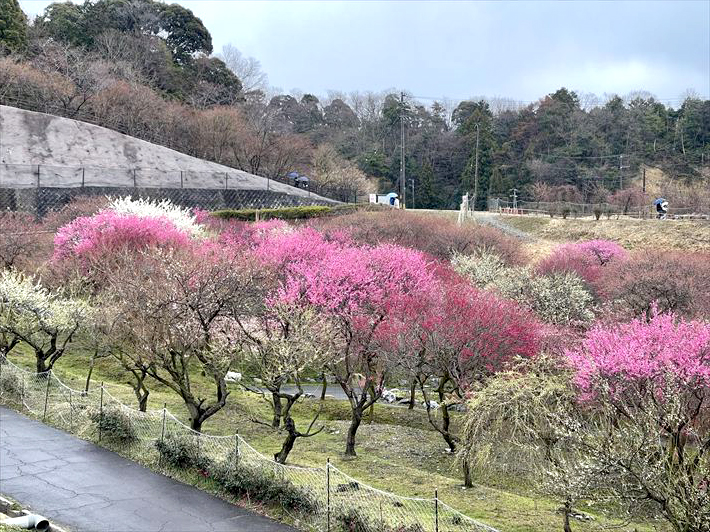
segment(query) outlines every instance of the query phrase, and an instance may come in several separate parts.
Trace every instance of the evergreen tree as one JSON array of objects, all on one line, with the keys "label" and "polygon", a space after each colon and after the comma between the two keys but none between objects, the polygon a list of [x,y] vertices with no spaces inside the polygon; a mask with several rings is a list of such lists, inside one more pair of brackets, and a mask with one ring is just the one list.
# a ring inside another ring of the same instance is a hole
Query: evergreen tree
[{"label": "evergreen tree", "polygon": [[4,50],[15,52],[23,49],[27,44],[27,20],[26,16],[19,6],[18,0],[0,0],[0,54]]},{"label": "evergreen tree", "polygon": [[415,202],[417,208],[429,209],[438,207],[437,195],[434,190],[434,171],[430,163],[428,161],[423,164],[420,175],[419,186],[418,193],[415,194]]}]

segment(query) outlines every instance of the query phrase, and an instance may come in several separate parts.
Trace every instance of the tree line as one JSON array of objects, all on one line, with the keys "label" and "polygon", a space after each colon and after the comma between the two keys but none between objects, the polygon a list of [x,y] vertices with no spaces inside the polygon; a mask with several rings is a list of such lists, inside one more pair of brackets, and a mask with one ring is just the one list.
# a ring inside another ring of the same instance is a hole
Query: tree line
[{"label": "tree line", "polygon": [[405,126],[405,167],[410,206],[429,208],[457,208],[461,194],[476,192],[477,207],[484,208],[487,196],[507,197],[511,188],[522,189],[524,199],[580,202],[637,201],[641,167],[659,166],[669,178],[665,190],[676,204],[694,206],[706,186],[710,137],[710,102],[690,93],[677,109],[644,92],[612,96],[602,101],[562,88],[528,105],[502,99],[473,98],[454,105],[444,99],[425,105],[401,91],[332,93],[320,98],[312,94],[275,94],[257,60],[244,56],[231,44],[215,55],[211,37],[203,22],[185,7],[148,0],[100,0],[81,4],[53,3],[30,23],[15,0],[4,0],[0,24],[0,102],[93,122],[200,157],[284,181],[291,172],[309,176],[320,191],[347,202],[372,192],[388,192],[399,187],[401,156],[401,126]]}]

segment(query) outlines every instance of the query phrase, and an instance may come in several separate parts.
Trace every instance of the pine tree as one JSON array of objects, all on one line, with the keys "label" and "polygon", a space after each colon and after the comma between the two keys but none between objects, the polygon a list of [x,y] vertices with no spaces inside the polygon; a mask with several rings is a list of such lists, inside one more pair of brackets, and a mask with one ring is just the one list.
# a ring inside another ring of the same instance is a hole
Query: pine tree
[{"label": "pine tree", "polygon": [[21,50],[27,45],[27,17],[21,9],[18,0],[0,0],[0,53],[7,51],[13,52]]}]

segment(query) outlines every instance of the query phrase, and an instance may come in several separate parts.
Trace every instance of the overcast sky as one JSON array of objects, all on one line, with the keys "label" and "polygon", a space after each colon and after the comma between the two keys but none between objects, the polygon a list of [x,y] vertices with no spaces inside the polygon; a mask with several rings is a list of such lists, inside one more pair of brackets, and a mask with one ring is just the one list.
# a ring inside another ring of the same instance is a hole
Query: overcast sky
[{"label": "overcast sky", "polygon": [[[211,33],[216,53],[228,42],[260,60],[272,86],[323,95],[329,90],[381,90],[395,87],[410,91],[414,96],[459,99],[477,95],[498,96],[530,102],[563,86],[585,93],[607,94],[646,90],[663,99],[677,99],[688,89],[694,89],[702,98],[710,98],[710,0],[682,1],[509,1],[386,1],[280,1],[178,0],[200,17]],[[20,0],[21,6],[30,16],[42,11],[49,1]]]}]

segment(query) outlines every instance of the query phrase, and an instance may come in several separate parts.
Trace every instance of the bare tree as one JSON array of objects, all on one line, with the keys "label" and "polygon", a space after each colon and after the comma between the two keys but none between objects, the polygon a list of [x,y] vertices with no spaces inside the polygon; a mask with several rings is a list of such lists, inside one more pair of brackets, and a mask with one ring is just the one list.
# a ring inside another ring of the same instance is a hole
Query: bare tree
[{"label": "bare tree", "polygon": [[[241,256],[214,251],[195,252],[183,251],[145,253],[135,261],[131,276],[124,271],[112,273],[110,287],[124,318],[126,328],[131,331],[131,341],[135,350],[139,351],[147,374],[171,389],[183,399],[189,415],[192,429],[200,432],[203,423],[225,406],[228,393],[225,381],[226,373],[237,355],[237,331],[234,316],[251,313],[261,300],[258,276],[250,261]],[[197,372],[203,372],[216,395],[212,402],[202,395],[206,386],[193,383]]]},{"label": "bare tree", "polygon": [[[314,436],[322,431],[324,427],[312,430],[321,412],[315,415],[305,432],[298,430],[291,412],[294,405],[303,396],[302,373],[308,368],[314,368],[322,364],[327,354],[333,350],[331,327],[311,309],[285,306],[270,307],[259,317],[241,322],[250,361],[263,385],[271,395],[270,402],[274,414],[271,427],[278,428],[282,419],[287,435],[280,451],[275,454],[275,460],[280,463],[284,463],[298,438]],[[283,387],[289,380],[294,389],[286,390]]]},{"label": "bare tree", "polygon": [[262,69],[261,64],[256,58],[244,56],[242,52],[232,44],[228,43],[222,47],[222,52],[216,56],[223,61],[232,72],[234,72],[242,83],[242,89],[244,93],[251,93],[257,91],[266,91],[268,88],[268,76]]}]

